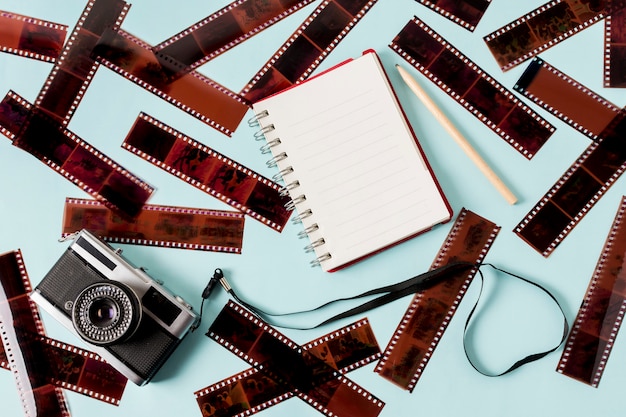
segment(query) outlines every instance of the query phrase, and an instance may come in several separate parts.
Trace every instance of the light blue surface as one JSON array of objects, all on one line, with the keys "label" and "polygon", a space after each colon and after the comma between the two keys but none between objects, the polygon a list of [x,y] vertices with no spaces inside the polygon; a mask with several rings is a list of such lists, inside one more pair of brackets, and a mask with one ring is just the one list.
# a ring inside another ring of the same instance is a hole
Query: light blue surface
[{"label": "light blue surface", "polygon": [[[509,89],[527,65],[501,72],[481,37],[543,4],[544,0],[517,2],[494,0],[474,34],[467,31],[412,0],[380,0],[319,68],[323,69],[370,48],[378,50],[423,147],[456,214],[464,206],[503,227],[486,260],[545,285],[557,294],[571,323],[588,284],[625,187],[624,177],[617,182],[547,260],[515,236],[511,231],[588,145],[590,140],[535,106],[530,105],[557,127],[557,132],[530,162],[417,72],[412,73],[519,197],[519,204],[509,206],[403,84],[392,66],[405,63],[386,45],[414,15],[418,16]],[[199,307],[200,294],[214,268],[221,267],[243,296],[265,308],[283,312],[315,307],[323,302],[401,280],[427,270],[448,232],[450,223],[345,270],[330,275],[308,266],[309,256],[300,249],[308,243],[297,238],[298,226],[290,225],[280,235],[248,217],[242,255],[234,255],[125,245],[124,254],[133,263],[147,267],[151,275],[163,279],[172,290]],[[487,378],[474,371],[465,358],[462,345],[462,327],[479,289],[474,281],[412,394],[404,391],[373,373],[373,364],[353,372],[348,377],[387,403],[380,416],[614,416],[623,415],[626,408],[621,397],[626,381],[626,340],[619,334],[598,390],[554,372],[562,350],[502,378]],[[252,136],[254,132],[244,121],[230,139],[106,69],[101,67],[70,125],[71,130],[158,188],[150,203],[224,209],[229,207],[120,148],[120,144],[141,110],[264,175],[273,175]],[[86,197],[80,190],[38,161],[0,137],[0,252],[21,248],[32,283],[37,284],[68,244],[57,243],[65,196]],[[244,362],[202,334],[228,299],[221,291],[208,301],[201,330],[189,336],[151,384],[140,388],[129,383],[119,408],[67,391],[67,397],[73,416],[149,416],[154,417],[201,416],[192,392],[249,368]],[[560,336],[559,314],[541,295],[516,282],[489,277],[485,295],[488,304],[475,331],[473,346],[484,365],[496,372],[522,355],[553,346]],[[318,1],[202,67],[200,71],[237,92],[317,5]],[[154,45],[226,5],[227,1],[200,1],[135,0],[122,28]],[[618,105],[626,105],[624,90],[602,88],[603,23],[599,23],[542,54],[550,63]],[[12,89],[29,100],[34,100],[52,65],[0,53],[0,96]],[[0,9],[74,26],[84,6],[84,1],[3,0]],[[367,314],[382,349],[386,346],[410,300],[405,298]],[[0,372],[0,409],[3,416],[23,415],[11,373]],[[320,414],[299,399],[291,399],[258,414],[262,416],[316,416]],[[48,336],[80,346],[84,343],[43,313]],[[297,342],[304,343],[354,320],[311,331],[283,331]],[[299,322],[304,325],[324,318],[318,314]]]}]

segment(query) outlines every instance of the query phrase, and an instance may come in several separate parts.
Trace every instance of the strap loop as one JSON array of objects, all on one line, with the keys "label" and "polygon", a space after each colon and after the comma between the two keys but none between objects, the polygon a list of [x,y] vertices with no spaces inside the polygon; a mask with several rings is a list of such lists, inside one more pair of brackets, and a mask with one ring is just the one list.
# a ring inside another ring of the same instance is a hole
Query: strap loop
[{"label": "strap loop", "polygon": [[497,267],[492,264],[486,263],[480,266],[489,266],[495,270],[518,279],[537,288],[549,296],[558,307],[563,317],[563,331],[562,336],[558,344],[547,351],[531,354],[517,361],[503,372],[497,373],[490,373],[480,368],[472,359],[468,352],[466,342],[469,324],[478,306],[483,289],[485,280],[481,268],[477,269],[481,279],[481,284],[479,294],[477,299],[467,318],[464,329],[463,338],[463,345],[466,357],[474,369],[485,376],[492,377],[496,377],[504,375],[526,364],[540,359],[557,350],[566,339],[569,332],[569,325],[563,308],[554,295],[545,288],[540,285],[520,276],[504,270]]},{"label": "strap loop", "polygon": [[[354,296],[333,300],[309,310],[287,313],[270,313],[254,306],[240,298],[226,280],[218,269],[220,277],[219,281],[223,287],[235,300],[265,321],[274,326],[299,330],[307,330],[316,328],[338,320],[356,315],[373,309],[403,297],[423,290],[443,280],[452,273],[470,269],[476,269],[481,279],[480,291],[477,299],[466,320],[463,336],[463,345],[466,357],[474,369],[483,375],[490,377],[502,376],[528,363],[542,358],[558,349],[565,340],[569,331],[569,325],[564,310],[554,295],[542,286],[527,279],[499,268],[490,263],[478,264],[467,262],[453,262],[444,266],[423,273],[402,282],[370,290]],[[473,361],[466,348],[466,342],[469,324],[478,306],[482,293],[485,280],[481,268],[484,266],[488,266],[498,271],[521,280],[539,289],[550,297],[557,305],[563,317],[563,332],[560,342],[554,347],[546,351],[529,355],[517,361],[504,372],[493,374],[483,370]],[[298,327],[278,324],[269,317],[293,316],[317,311],[337,302],[354,300],[375,295],[379,296],[329,318],[316,325],[309,327]]]}]

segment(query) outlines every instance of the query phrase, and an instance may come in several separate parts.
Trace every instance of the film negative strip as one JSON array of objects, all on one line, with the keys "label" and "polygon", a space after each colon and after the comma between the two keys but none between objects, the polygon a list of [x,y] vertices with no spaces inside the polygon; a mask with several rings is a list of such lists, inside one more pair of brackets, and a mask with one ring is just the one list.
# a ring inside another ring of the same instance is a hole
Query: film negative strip
[{"label": "film negative strip", "polygon": [[378,0],[324,0],[284,44],[278,50],[275,54],[252,79],[242,91],[241,95],[250,101],[254,102],[275,93],[304,80],[317,68],[326,57],[364,16]]},{"label": "film negative strip", "polygon": [[117,31],[109,29],[102,36],[95,48],[98,59],[103,65],[205,123],[228,136],[232,135],[249,108],[247,103],[242,97],[223,86],[194,71],[173,79],[170,74],[179,72],[177,67],[172,71],[162,65],[163,59],[159,60],[153,51],[151,46],[122,30]]},{"label": "film negative strip", "polygon": [[626,259],[626,227],[625,223],[626,203],[626,197],[623,197],[592,277],[568,338],[557,368],[558,372],[595,387],[598,386],[626,311],[626,278],[624,266]]},{"label": "film negative strip", "polygon": [[87,4],[76,26],[65,45],[63,50],[34,104],[40,111],[45,112],[47,116],[67,126],[92,80],[99,65],[93,56],[94,49],[104,30],[109,27],[116,29],[120,26],[129,8],[128,4],[120,0],[91,0]]},{"label": "film negative strip", "polygon": [[[465,271],[451,273],[445,280],[415,295],[375,369],[382,377],[404,389],[412,391],[424,371],[438,344],[477,271],[476,267]],[[478,263],[482,262],[500,230],[499,226],[464,208],[459,214],[431,267],[432,270],[455,261]]]},{"label": "film negative strip", "polygon": [[197,402],[203,416],[220,415],[226,417],[241,417],[251,415],[291,398],[295,395],[288,387],[260,370],[250,368],[245,371],[207,387],[194,393]]},{"label": "film negative strip", "polygon": [[600,134],[620,112],[620,108],[594,92],[546,62],[539,58],[534,58],[514,87],[516,91],[529,98],[574,128],[592,139],[596,140]]},{"label": "film negative strip", "polygon": [[604,66],[605,70],[604,87],[626,87],[626,1],[622,0],[610,0],[610,12],[605,21],[605,57]]},{"label": "film negative strip", "polygon": [[212,59],[260,32],[311,3],[314,0],[272,0],[260,2],[255,0],[236,0],[217,12],[186,29],[158,45],[154,49],[155,54],[164,67],[170,67],[179,68],[177,75],[181,75],[197,68]]},{"label": "film negative strip", "polygon": [[[46,337],[37,307],[28,296],[32,289],[20,250],[0,255],[0,282],[2,286],[2,309],[12,317],[10,324],[2,317],[4,333],[12,335],[0,347],[0,366],[18,373],[17,377],[20,383],[27,379],[37,382],[41,389],[33,390],[33,395],[23,392],[26,407],[32,407],[33,396],[38,407],[41,403],[43,408],[36,408],[38,413],[26,415],[67,415],[65,400],[60,388],[64,388],[118,406],[124,392],[127,380],[96,354]],[[25,363],[21,366],[10,361],[20,355]],[[27,369],[28,375],[21,374]]]},{"label": "film negative strip", "polygon": [[0,132],[12,141],[18,136],[22,127],[27,121],[33,105],[12,91],[9,91],[0,103]]},{"label": "film negative strip", "polygon": [[47,62],[54,62],[60,56],[67,34],[68,26],[12,13],[4,11],[0,11],[0,51]]},{"label": "film negative strip", "polygon": [[438,13],[461,26],[470,31],[474,31],[476,27],[486,11],[492,0],[445,0],[441,1],[436,0],[432,1],[428,0],[415,0],[432,9]]},{"label": "film negative strip", "polygon": [[152,187],[123,169],[65,128],[83,96],[99,64],[92,57],[93,50],[105,28],[118,28],[128,9],[128,4],[120,0],[91,0],[87,4],[77,24],[33,106],[12,92],[8,94],[0,105],[0,118],[3,123],[2,132],[12,140],[13,144],[29,152],[90,194],[131,217],[135,215],[153,191]]},{"label": "film negative strip", "polygon": [[76,135],[34,108],[31,104],[13,92],[9,92],[0,104],[0,131],[15,143],[19,141],[20,147],[27,151],[83,190],[109,207],[125,216],[133,218],[137,215],[155,189],[98,151]]},{"label": "film negative strip", "polygon": [[119,405],[127,383],[126,378],[96,354],[49,338],[42,338],[51,372],[51,380],[56,386],[76,392],[113,405]]},{"label": "film negative strip", "polygon": [[[199,406],[204,415],[242,416],[251,415],[293,397],[295,393],[289,387],[262,370],[251,368],[194,393]],[[311,355],[324,362],[335,370],[343,374],[366,365],[379,358],[381,353],[367,318],[362,320],[319,338],[302,346],[304,354]]]},{"label": "film negative strip", "polygon": [[[42,335],[36,336],[31,333],[32,343],[39,345],[38,349],[44,352],[49,367],[47,376],[52,384],[59,388],[67,389],[113,405],[119,405],[121,399],[127,383],[127,379],[108,364],[96,354],[65,343],[60,342]],[[10,371],[10,366],[3,348],[0,345],[0,366]]]},{"label": "film negative strip", "polygon": [[122,218],[97,201],[83,199],[67,198],[65,203],[62,232],[62,236],[66,237],[83,229],[87,229],[107,242],[221,252],[241,254],[242,248],[245,215],[238,211],[227,211],[157,205],[146,205],[135,219],[129,220]]},{"label": "film negative strip", "polygon": [[597,141],[590,145],[576,161],[515,228],[514,232],[545,257],[549,256],[552,252],[621,175],[626,168],[626,109],[623,109],[599,136]]},{"label": "film negative strip", "polygon": [[[47,364],[40,359],[46,356],[36,337],[20,328],[9,328],[11,319],[11,307],[6,311],[9,304],[0,298],[0,303],[5,305],[0,305],[0,329],[2,333],[2,339],[10,368],[13,372],[15,379],[19,396],[26,416],[45,417],[70,416],[62,389],[55,387],[47,377]],[[14,308],[20,308],[17,306],[10,306]],[[6,323],[4,317],[8,318]]]},{"label": "film negative strip", "polygon": [[208,147],[203,145],[142,112],[135,122],[123,144],[124,148],[201,190],[215,197],[279,232],[283,229],[291,213],[286,207],[289,198],[280,194],[280,185],[243,166]]},{"label": "film negative strip", "polygon": [[[346,331],[340,329],[334,337],[326,337],[329,343],[324,345],[315,341],[308,345],[308,349],[303,348],[231,300],[220,313],[208,331],[207,335],[252,365],[259,373],[270,376],[272,381],[279,386],[272,394],[276,394],[283,390],[287,391],[284,395],[296,395],[326,416],[350,416],[373,417],[378,415],[382,410],[384,403],[344,376],[336,369],[341,368],[347,369],[368,362],[377,351],[372,333],[367,331],[367,341],[365,349],[355,340],[360,359],[346,361],[347,367],[337,362],[317,358],[317,354],[324,354],[326,348],[331,349],[332,341]],[[209,398],[216,392],[203,390],[196,394],[204,400],[199,404],[202,409],[205,403],[210,405]],[[253,411],[258,411],[263,404],[272,405],[283,400],[279,396],[275,403],[270,399],[259,399]],[[225,383],[224,387],[240,382],[252,374],[244,373]],[[229,415],[239,415],[247,412],[237,407]],[[350,332],[352,340],[354,340],[354,332]],[[353,329],[361,328],[362,324]]]},{"label": "film negative strip", "polygon": [[601,20],[606,16],[606,9],[607,1],[552,0],[527,14],[491,33],[484,37],[486,44],[503,71],[508,70]]},{"label": "film negative strip", "polygon": [[409,63],[470,112],[484,124],[515,148],[521,154],[530,160],[556,129],[524,104],[512,93],[485,72],[424,23],[415,16],[391,42],[390,47]]},{"label": "film negative strip", "polygon": [[69,413],[64,395],[61,389],[54,386],[48,378],[47,362],[39,360],[45,355],[41,345],[36,342],[37,338],[45,332],[36,307],[28,296],[28,292],[32,291],[20,251],[16,251],[0,255],[0,330],[2,342],[8,366],[14,376],[22,406],[26,415],[39,417],[50,416],[55,417],[60,416],[69,417]]}]

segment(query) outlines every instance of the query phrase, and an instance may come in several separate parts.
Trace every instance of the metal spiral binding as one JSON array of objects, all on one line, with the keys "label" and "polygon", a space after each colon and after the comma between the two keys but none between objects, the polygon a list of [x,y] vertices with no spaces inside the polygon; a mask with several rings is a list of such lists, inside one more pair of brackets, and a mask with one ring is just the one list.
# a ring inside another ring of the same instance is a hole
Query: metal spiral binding
[{"label": "metal spiral binding", "polygon": [[294,171],[293,167],[289,166],[280,171],[272,177],[273,180],[277,182],[283,180],[283,178],[284,176],[294,172]]},{"label": "metal spiral binding", "polygon": [[310,226],[299,232],[298,233],[297,235],[299,239],[301,239],[306,237],[311,233],[316,231],[319,230],[319,227],[317,223],[314,223],[314,224]]},{"label": "metal spiral binding", "polygon": [[279,162],[286,159],[288,155],[284,152],[281,153],[275,156],[266,162],[266,164],[269,168],[273,168],[277,166]]},{"label": "metal spiral binding", "polygon": [[294,198],[286,204],[285,203],[285,207],[288,211],[292,211],[295,210],[296,206],[306,201],[306,197],[305,195],[301,195],[295,198]]},{"label": "metal spiral binding", "polygon": [[299,180],[295,180],[281,188],[279,193],[281,196],[285,196],[289,195],[292,190],[300,186]]},{"label": "metal spiral binding", "polygon": [[292,223],[294,224],[298,224],[302,223],[302,220],[306,218],[311,217],[313,214],[312,210],[308,209],[298,215],[292,218]]},{"label": "metal spiral binding", "polygon": [[310,263],[311,267],[317,267],[321,266],[321,262],[322,263],[331,259],[332,259],[332,257],[330,253],[326,253],[322,255],[321,255],[312,261]]},{"label": "metal spiral binding", "polygon": [[259,119],[269,116],[269,111],[265,110],[262,111],[252,116],[247,122],[250,127],[259,127],[260,125]]},{"label": "metal spiral binding", "polygon": [[[266,143],[260,147],[261,154],[270,154],[274,153],[273,149],[280,146],[282,143],[279,137],[269,140],[266,135],[272,131],[276,130],[275,125],[271,123],[266,126],[260,127],[259,119],[269,116],[269,111],[265,110],[255,115],[248,121],[249,126],[261,128],[255,132],[254,137],[256,141],[266,140]],[[267,168],[273,168],[278,166],[279,162],[287,160],[288,156],[286,152],[281,152],[276,154],[266,162]],[[306,201],[306,196],[303,194],[291,199],[284,207],[289,211],[294,211],[298,205]],[[300,186],[299,180],[294,180],[281,188],[279,192],[281,196],[289,196],[293,190]],[[286,166],[271,178],[275,181],[284,181],[285,176],[294,173],[293,166]],[[306,209],[291,219],[293,224],[300,224],[305,219],[310,217],[314,214],[311,209]],[[311,253],[326,243],[324,238],[320,238],[307,245],[304,249],[305,253]],[[298,233],[298,238],[309,237],[311,233],[319,230],[318,224],[314,223]],[[309,263],[313,267],[320,266],[322,262],[331,259],[331,254],[327,252],[319,256]]]},{"label": "metal spiral binding", "polygon": [[322,246],[326,243],[324,239],[325,238],[321,238],[317,240],[306,246],[305,245],[304,251],[305,249],[305,253],[310,253],[314,251],[315,249],[316,248]]},{"label": "metal spiral binding", "polygon": [[281,142],[280,138],[277,138],[271,141],[270,141],[261,147],[260,148],[261,153],[263,154],[267,154],[271,153],[271,148],[281,144]]},{"label": "metal spiral binding", "polygon": [[265,140],[265,134],[266,134],[276,129],[273,123],[262,128],[253,134],[256,141],[260,141]]}]

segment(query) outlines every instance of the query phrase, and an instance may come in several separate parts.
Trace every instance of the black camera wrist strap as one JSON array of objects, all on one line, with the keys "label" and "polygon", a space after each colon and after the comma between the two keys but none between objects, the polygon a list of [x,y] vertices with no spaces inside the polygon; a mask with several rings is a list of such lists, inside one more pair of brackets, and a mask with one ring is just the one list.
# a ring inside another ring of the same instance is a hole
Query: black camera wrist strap
[{"label": "black camera wrist strap", "polygon": [[[504,375],[527,363],[540,359],[559,348],[566,338],[569,331],[569,325],[563,309],[555,296],[542,286],[527,279],[499,268],[491,264],[477,264],[466,262],[455,262],[433,269],[398,283],[373,289],[357,295],[333,300],[309,310],[286,313],[272,313],[263,310],[242,299],[230,285],[224,276],[221,269],[216,269],[212,278],[202,294],[203,300],[207,299],[213,289],[218,282],[236,301],[248,309],[260,318],[273,326],[299,330],[306,330],[313,329],[338,320],[363,313],[408,295],[415,294],[444,279],[451,273],[476,268],[481,280],[480,289],[477,299],[468,316],[464,327],[463,344],[466,356],[473,368],[483,375],[493,377]],[[482,266],[489,266],[495,270],[521,280],[537,288],[547,295],[558,307],[563,317],[563,334],[558,344],[552,348],[542,352],[531,354],[517,361],[505,371],[498,373],[492,373],[485,371],[474,362],[467,349],[467,341],[468,329],[472,318],[477,309],[482,293],[485,279],[481,270]],[[275,323],[275,317],[293,316],[317,311],[337,302],[354,300],[373,296],[377,296],[357,306],[329,318],[315,325],[308,327],[300,327]]]}]

